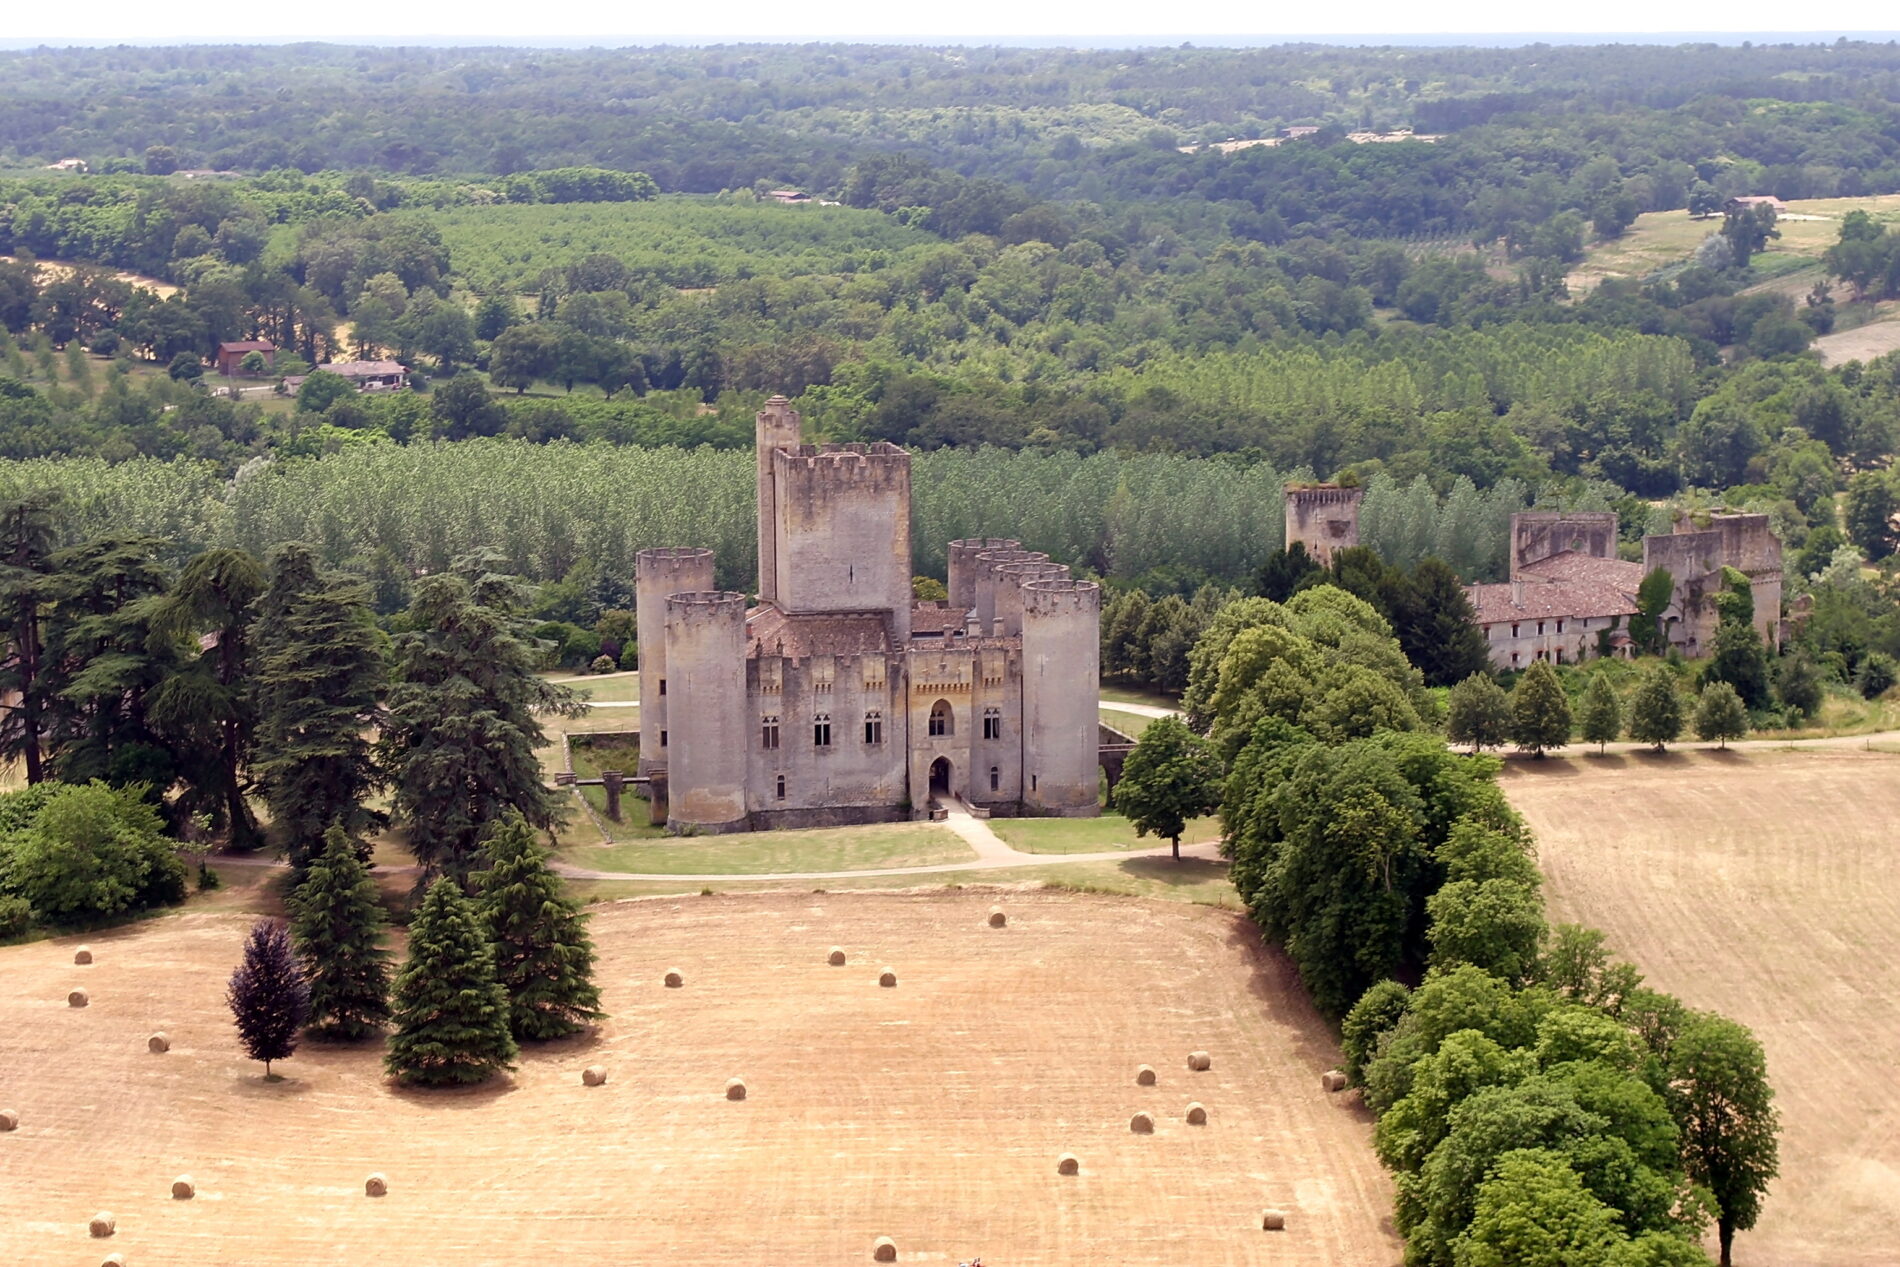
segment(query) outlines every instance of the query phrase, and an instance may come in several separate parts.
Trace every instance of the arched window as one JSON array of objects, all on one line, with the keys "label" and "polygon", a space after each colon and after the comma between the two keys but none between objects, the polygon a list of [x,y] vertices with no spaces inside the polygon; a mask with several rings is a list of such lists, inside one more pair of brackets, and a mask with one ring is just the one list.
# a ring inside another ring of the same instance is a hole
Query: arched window
[{"label": "arched window", "polygon": [[989,772],[990,788],[993,792],[999,790],[1000,778],[1000,772],[999,767],[991,766]]},{"label": "arched window", "polygon": [[883,720],[881,711],[876,710],[866,712],[864,724],[864,741],[867,745],[883,743]]},{"label": "arched window", "polygon": [[954,724],[951,706],[944,700],[939,700],[932,707],[928,722],[928,733],[931,737],[948,736],[954,734]]},{"label": "arched window", "polygon": [[983,737],[987,740],[993,740],[1002,738],[1002,720],[1000,708],[991,707],[984,710],[983,721]]},{"label": "arched window", "polygon": [[830,746],[832,742],[831,720],[828,713],[819,713],[814,717],[813,732],[814,746],[821,748]]}]

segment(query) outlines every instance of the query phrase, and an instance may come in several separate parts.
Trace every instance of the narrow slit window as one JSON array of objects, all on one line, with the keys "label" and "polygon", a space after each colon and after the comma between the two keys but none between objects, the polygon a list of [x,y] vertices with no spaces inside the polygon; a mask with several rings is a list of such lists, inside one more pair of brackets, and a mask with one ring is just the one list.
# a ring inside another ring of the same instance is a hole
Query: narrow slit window
[{"label": "narrow slit window", "polygon": [[784,774],[779,774],[776,779],[776,798],[782,800],[786,798],[786,780]]},{"label": "narrow slit window", "polygon": [[992,766],[989,772],[990,789],[994,792],[999,790],[1000,784],[1000,767]]}]

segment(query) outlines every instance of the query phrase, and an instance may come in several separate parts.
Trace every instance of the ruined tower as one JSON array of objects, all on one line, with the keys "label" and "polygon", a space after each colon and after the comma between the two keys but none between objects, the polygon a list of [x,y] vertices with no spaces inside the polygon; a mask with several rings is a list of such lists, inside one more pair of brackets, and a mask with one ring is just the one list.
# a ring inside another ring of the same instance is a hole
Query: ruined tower
[{"label": "ruined tower", "polygon": [[1330,566],[1334,551],[1359,545],[1359,513],[1364,494],[1363,488],[1324,484],[1288,485],[1285,490],[1285,545],[1288,549],[1296,542],[1303,544],[1308,555],[1322,566]]},{"label": "ruined tower", "polygon": [[1614,511],[1602,512],[1520,512],[1511,516],[1511,553],[1509,563],[1510,580],[1518,580],[1522,568],[1565,552],[1598,559],[1617,558],[1618,516]]}]

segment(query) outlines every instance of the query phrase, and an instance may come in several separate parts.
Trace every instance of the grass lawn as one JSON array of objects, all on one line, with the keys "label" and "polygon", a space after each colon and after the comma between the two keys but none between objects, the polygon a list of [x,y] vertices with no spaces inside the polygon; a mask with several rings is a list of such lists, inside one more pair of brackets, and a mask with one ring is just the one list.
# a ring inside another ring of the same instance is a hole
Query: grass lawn
[{"label": "grass lawn", "polygon": [[1110,705],[1104,705],[1099,711],[1100,722],[1138,741],[1145,731],[1156,719],[1140,714],[1118,709]]},{"label": "grass lawn", "polygon": [[1157,692],[1114,686],[1104,685],[1099,688],[1099,700],[1105,704],[1128,703],[1172,709],[1179,708],[1181,702],[1178,698]]},{"label": "grass lawn", "polygon": [[[992,819],[989,825],[997,835],[1019,851],[1041,854],[1058,854],[1104,852],[1117,849],[1146,849],[1168,844],[1165,839],[1137,836],[1132,826],[1120,814],[1107,813],[1093,819],[1032,818]],[[1190,821],[1181,841],[1186,844],[1219,839],[1220,830],[1217,818],[1209,817]]]},{"label": "grass lawn", "polygon": [[574,773],[580,778],[599,778],[605,769],[617,769],[626,774],[637,773],[639,754],[638,743],[629,735],[608,732],[599,734],[577,735],[570,738],[570,752]]},{"label": "grass lawn", "polygon": [[586,694],[590,701],[625,703],[637,703],[639,696],[638,672],[623,672],[611,674],[571,676],[548,676],[547,680],[553,684],[569,686]]},{"label": "grass lawn", "polygon": [[746,833],[722,837],[670,838],[664,841],[635,841],[590,848],[563,848],[562,859],[585,869],[670,874],[756,874],[839,871],[947,864],[974,859],[974,850],[947,828],[926,822],[874,826]]}]

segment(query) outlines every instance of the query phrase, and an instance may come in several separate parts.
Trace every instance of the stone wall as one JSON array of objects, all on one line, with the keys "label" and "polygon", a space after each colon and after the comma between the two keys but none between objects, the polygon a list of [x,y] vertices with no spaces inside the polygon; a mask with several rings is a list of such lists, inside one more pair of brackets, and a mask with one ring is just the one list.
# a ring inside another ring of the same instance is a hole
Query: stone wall
[{"label": "stone wall", "polygon": [[1023,799],[1025,812],[1083,817],[1099,813],[1099,642],[1100,588],[1096,583],[1063,579],[1029,581],[1023,588],[1023,671],[1025,712],[1024,761],[1026,780]]},{"label": "stone wall", "polygon": [[[797,811],[838,810],[893,812],[907,800],[905,752],[908,740],[902,665],[880,655],[759,656],[747,662],[747,729],[742,742],[747,764],[747,808],[755,823]],[[765,746],[766,718],[777,719],[777,747]],[[866,720],[876,713],[879,741],[866,743]],[[822,722],[829,725],[830,744],[818,744],[815,727]]]},{"label": "stone wall", "polygon": [[670,710],[667,767],[670,786],[669,829],[708,832],[742,830],[747,826],[746,689],[745,594],[708,592],[677,594],[666,598],[665,644],[669,694],[681,702]]},{"label": "stone wall", "polygon": [[1308,554],[1323,566],[1329,566],[1335,550],[1357,546],[1359,542],[1359,513],[1364,494],[1363,488],[1346,488],[1333,485],[1288,486],[1285,492],[1285,546],[1289,548],[1297,541],[1303,544]]},{"label": "stone wall", "polygon": [[1615,512],[1521,512],[1511,516],[1510,580],[1518,579],[1520,568],[1568,551],[1595,558],[1613,559],[1617,557],[1618,517]]},{"label": "stone wall", "polygon": [[776,575],[773,591],[777,605],[787,613],[890,611],[896,621],[899,646],[908,638],[911,601],[910,463],[909,454],[889,444],[786,448],[772,453],[776,534],[773,559]]},{"label": "stone wall", "polygon": [[647,774],[666,767],[667,753],[661,737],[667,733],[666,598],[679,593],[711,592],[714,588],[714,560],[712,550],[700,548],[649,548],[636,554],[636,616],[640,674],[641,744],[638,773]]}]

